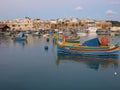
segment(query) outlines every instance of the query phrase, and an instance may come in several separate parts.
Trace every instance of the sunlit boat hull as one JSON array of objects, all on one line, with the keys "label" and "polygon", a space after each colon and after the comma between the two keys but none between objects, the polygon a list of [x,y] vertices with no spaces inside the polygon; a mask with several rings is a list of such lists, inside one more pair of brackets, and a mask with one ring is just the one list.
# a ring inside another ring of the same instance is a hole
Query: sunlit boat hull
[{"label": "sunlit boat hull", "polygon": [[[57,50],[59,53],[72,54],[86,55],[104,55],[102,56],[106,55],[105,56],[115,55],[119,55],[119,47],[117,46],[113,47],[115,48],[107,49],[96,49],[92,48],[94,49],[88,49],[90,48],[86,49],[78,49],[66,47],[60,47],[58,44],[57,49]],[[82,48],[82,46],[80,47]]]}]

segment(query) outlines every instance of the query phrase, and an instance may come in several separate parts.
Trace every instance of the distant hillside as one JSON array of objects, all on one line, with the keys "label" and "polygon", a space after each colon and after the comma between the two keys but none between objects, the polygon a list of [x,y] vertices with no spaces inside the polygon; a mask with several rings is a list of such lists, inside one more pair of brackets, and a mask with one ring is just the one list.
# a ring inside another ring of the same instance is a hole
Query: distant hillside
[{"label": "distant hillside", "polygon": [[118,21],[107,21],[112,23],[112,26],[119,26],[120,28],[120,22]]}]

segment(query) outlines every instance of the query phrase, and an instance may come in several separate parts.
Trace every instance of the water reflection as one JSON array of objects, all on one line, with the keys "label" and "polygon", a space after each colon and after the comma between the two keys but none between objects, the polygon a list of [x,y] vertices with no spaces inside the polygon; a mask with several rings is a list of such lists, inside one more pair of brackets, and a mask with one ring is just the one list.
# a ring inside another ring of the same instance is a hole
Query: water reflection
[{"label": "water reflection", "polygon": [[29,43],[26,41],[13,41],[14,46],[18,46],[18,45],[23,47],[23,48]]},{"label": "water reflection", "polygon": [[66,62],[64,63],[69,62],[67,63],[72,62],[74,62],[72,61],[77,62],[82,64],[86,64],[88,68],[92,69],[97,70],[101,68],[105,68],[103,69],[107,68],[111,68],[109,67],[113,68],[117,68],[118,66],[119,56],[87,56],[81,55],[83,56],[75,55],[68,55],[67,53],[67,55],[59,53],[58,52],[57,57],[56,63],[58,66],[61,62],[62,63]]},{"label": "water reflection", "polygon": [[9,37],[5,36],[0,36],[0,47],[8,47],[9,45],[10,40],[11,41]]}]

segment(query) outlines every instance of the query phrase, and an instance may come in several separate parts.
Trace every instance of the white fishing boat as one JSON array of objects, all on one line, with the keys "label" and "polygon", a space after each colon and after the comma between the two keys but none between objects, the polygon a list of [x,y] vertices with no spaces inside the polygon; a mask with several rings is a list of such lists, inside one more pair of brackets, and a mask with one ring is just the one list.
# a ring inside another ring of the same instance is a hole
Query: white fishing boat
[{"label": "white fishing boat", "polygon": [[89,33],[96,33],[96,32],[98,28],[91,26],[90,27],[89,26],[87,30],[88,32]]}]

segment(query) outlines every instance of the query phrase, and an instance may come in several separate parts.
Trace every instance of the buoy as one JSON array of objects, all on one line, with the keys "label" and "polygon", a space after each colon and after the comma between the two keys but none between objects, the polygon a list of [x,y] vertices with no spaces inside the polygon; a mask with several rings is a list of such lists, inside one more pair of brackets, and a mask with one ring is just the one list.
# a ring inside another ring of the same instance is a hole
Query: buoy
[{"label": "buoy", "polygon": [[106,45],[104,46],[108,45],[109,41],[109,38],[105,37],[101,37],[100,42],[101,40],[101,45]]},{"label": "buoy", "polygon": [[114,72],[114,75],[117,75],[117,72]]},{"label": "buoy", "polygon": [[49,42],[49,38],[47,38],[46,41]]},{"label": "buoy", "polygon": [[48,50],[48,46],[45,46],[44,49],[47,50]]}]

